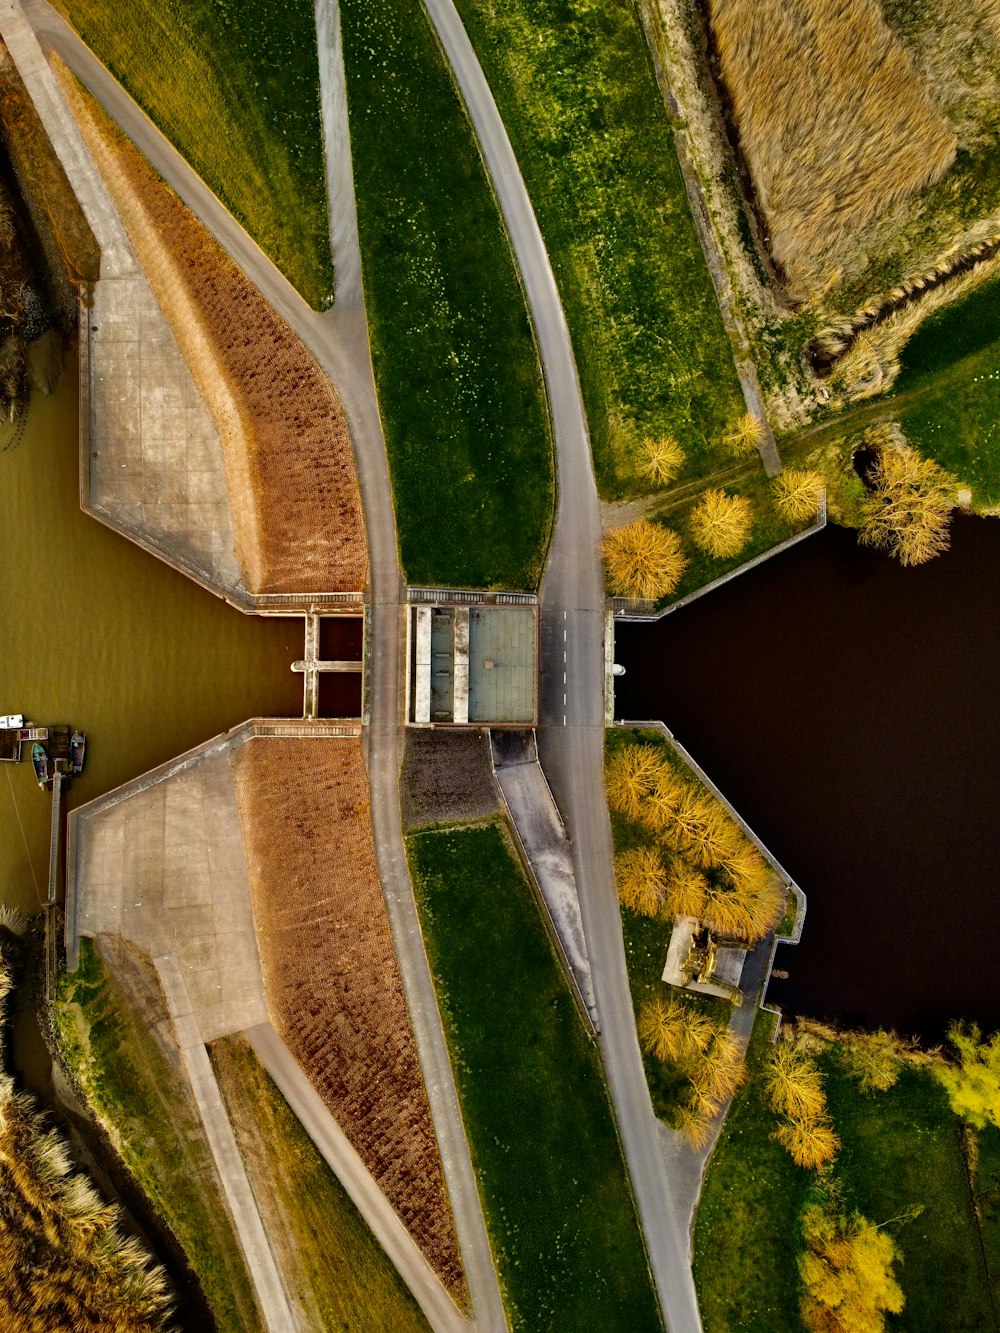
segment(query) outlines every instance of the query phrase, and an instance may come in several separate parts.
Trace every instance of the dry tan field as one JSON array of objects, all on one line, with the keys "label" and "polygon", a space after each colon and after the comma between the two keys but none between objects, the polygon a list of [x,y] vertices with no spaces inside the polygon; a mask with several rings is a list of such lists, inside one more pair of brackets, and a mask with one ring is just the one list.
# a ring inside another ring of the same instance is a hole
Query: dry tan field
[{"label": "dry tan field", "polygon": [[807,300],[835,279],[856,232],[904,198],[940,178],[954,159],[958,142],[897,37],[887,28],[878,0],[706,0],[719,76],[765,228],[771,256],[783,275],[792,300]]},{"label": "dry tan field", "polygon": [[369,814],[367,777],[358,740],[258,738],[247,743],[236,758],[236,785],[249,862],[255,917],[269,1007],[275,1025],[439,1276],[458,1301],[466,1301],[461,1259],[429,1109],[395,955],[377,867]]},{"label": "dry tan field", "polygon": [[354,591],[364,588],[367,576],[367,550],[354,457],[343,409],[333,388],[303,344],[133,146],[63,69],[60,73],[62,86],[136,251],[222,438],[237,554],[251,593]]}]

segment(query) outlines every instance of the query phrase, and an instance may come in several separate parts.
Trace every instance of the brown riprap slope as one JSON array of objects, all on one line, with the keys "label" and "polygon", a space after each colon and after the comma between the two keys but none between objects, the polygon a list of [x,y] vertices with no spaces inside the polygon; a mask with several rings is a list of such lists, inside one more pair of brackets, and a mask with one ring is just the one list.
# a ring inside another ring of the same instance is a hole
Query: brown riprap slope
[{"label": "brown riprap slope", "polygon": [[355,462],[343,408],[334,389],[303,344],[200,223],[86,93],[63,70],[61,84],[157,299],[219,432],[222,441],[237,557],[251,593],[309,593],[362,590],[367,579],[367,549]]},{"label": "brown riprap slope", "polygon": [[357,738],[255,738],[242,747],[235,760],[236,786],[247,851],[255,918],[269,1008],[273,1023],[441,1279],[459,1303],[466,1302],[461,1259],[425,1089],[394,950],[376,860],[369,813],[367,776]]}]

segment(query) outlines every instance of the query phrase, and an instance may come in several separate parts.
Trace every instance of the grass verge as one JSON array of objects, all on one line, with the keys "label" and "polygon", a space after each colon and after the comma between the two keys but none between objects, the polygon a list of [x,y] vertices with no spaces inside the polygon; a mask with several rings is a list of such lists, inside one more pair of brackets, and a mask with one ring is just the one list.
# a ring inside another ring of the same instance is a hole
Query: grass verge
[{"label": "grass verge", "polygon": [[[904,1068],[895,1087],[884,1093],[861,1094],[830,1052],[824,1062],[828,1103],[842,1146],[833,1170],[848,1210],[856,1210],[889,1230],[904,1256],[896,1272],[907,1302],[898,1325],[913,1333],[962,1333],[996,1329],[957,1122],[942,1086],[929,1071]],[[908,1210],[921,1207],[919,1215],[908,1220]]]},{"label": "grass verge", "polygon": [[233,1036],[211,1043],[211,1059],[255,1194],[288,1287],[304,1318],[303,1326],[354,1333],[429,1333],[429,1326],[395,1269],[243,1036]]},{"label": "grass verge", "polygon": [[330,249],[314,11],[310,0],[289,0],[278,7],[260,0],[133,0],[125,11],[102,0],[57,0],[57,5],[96,54],[313,307],[323,308],[333,303],[333,269]]},{"label": "grass verge", "polygon": [[586,1032],[528,886],[498,823],[473,828],[427,832],[409,838],[408,849],[423,926],[493,1248],[512,1326],[517,1330],[660,1329],[657,1308],[598,1055]]},{"label": "grass verge", "polygon": [[352,144],[371,348],[392,476],[402,563],[411,582],[468,586],[531,587],[539,577],[551,523],[554,485],[549,427],[536,348],[507,238],[470,126],[442,54],[418,0],[345,0],[342,10]]},{"label": "grass verge", "polygon": [[731,350],[699,241],[643,34],[632,0],[609,0],[600,6],[581,0],[458,0],[458,6],[498,103],[541,225],[570,327],[589,422],[598,486],[604,499],[618,499],[650,489],[637,470],[639,445],[645,436],[674,435],[688,455],[686,478],[709,472],[718,437],[743,408]]},{"label": "grass verge", "polygon": [[[126,992],[88,939],[82,939],[78,974],[61,974],[53,1015],[60,1051],[110,1141],[177,1238],[201,1284],[221,1331],[252,1333],[261,1328],[250,1281],[194,1101],[181,1076],[151,1033],[152,1024],[167,1014],[152,968],[135,958],[129,972],[132,994]],[[137,993],[144,997],[142,1009],[136,1001]]]},{"label": "grass verge", "polygon": [[694,1272],[705,1333],[802,1333],[798,1312],[800,1288],[797,1260],[801,1243],[799,1218],[811,1188],[810,1173],[795,1165],[784,1149],[770,1139],[775,1120],[763,1098],[759,1071],[769,1043],[772,1019],[762,1013],[756,1023],[746,1058],[750,1079],[734,1098],[708,1170],[697,1213],[694,1240]]},{"label": "grass verge", "polygon": [[977,1194],[981,1215],[981,1230],[985,1259],[988,1270],[991,1290],[995,1304],[1000,1306],[1000,1128],[989,1126],[978,1135],[979,1156],[976,1182]]},{"label": "grass verge", "polygon": [[828,1176],[815,1176],[797,1167],[771,1136],[777,1122],[763,1095],[763,1065],[771,1029],[770,1017],[759,1015],[748,1054],[749,1082],[737,1095],[709,1168],[696,1220],[694,1269],[706,1333],[796,1333],[800,1330],[798,1258],[802,1247],[801,1215],[816,1185],[833,1194],[844,1213],[858,1212],[889,1231],[903,1256],[895,1271],[907,1304],[892,1326],[914,1333],[967,1333],[998,1328],[991,1303],[983,1254],[995,1254],[994,1222],[1000,1175],[1000,1143],[983,1134],[978,1183],[985,1221],[980,1241],[958,1123],[938,1082],[928,1070],[904,1066],[896,1086],[886,1092],[863,1094],[841,1065],[833,1045],[821,1053],[827,1101],[841,1147]]}]

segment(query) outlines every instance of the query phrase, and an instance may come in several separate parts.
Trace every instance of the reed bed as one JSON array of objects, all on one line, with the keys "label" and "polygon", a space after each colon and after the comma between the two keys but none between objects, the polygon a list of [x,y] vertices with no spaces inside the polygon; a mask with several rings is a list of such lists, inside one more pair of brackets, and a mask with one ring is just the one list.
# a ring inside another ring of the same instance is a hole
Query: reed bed
[{"label": "reed bed", "polygon": [[345,416],[335,391],[304,345],[139,153],[65,72],[62,85],[154,292],[217,427],[222,442],[237,554],[251,593],[360,591],[367,579],[367,551],[357,474]]},{"label": "reed bed", "polygon": [[[0,1272],[0,1328],[28,1333],[158,1333],[166,1328],[170,1312],[170,1298],[165,1271],[154,1265],[139,1242],[120,1233],[118,1206],[105,1203],[85,1177],[73,1170],[65,1143],[56,1132],[47,1129],[31,1097],[17,1090],[11,1077],[0,1073]],[[6,998],[13,984],[4,941],[0,943],[0,1058],[6,1043]]]},{"label": "reed bed", "polygon": [[792,301],[808,300],[839,279],[841,267],[858,231],[897,203],[941,178],[956,156],[957,140],[903,46],[887,25],[876,0],[706,0],[718,71],[741,152],[751,177],[757,207],[765,225],[770,253],[784,276]]},{"label": "reed bed", "polygon": [[238,800],[247,846],[255,922],[272,1021],[429,1262],[458,1301],[466,1299],[463,1269],[435,1136],[389,926],[372,837],[366,773],[358,740],[257,739],[242,747],[235,765]]}]

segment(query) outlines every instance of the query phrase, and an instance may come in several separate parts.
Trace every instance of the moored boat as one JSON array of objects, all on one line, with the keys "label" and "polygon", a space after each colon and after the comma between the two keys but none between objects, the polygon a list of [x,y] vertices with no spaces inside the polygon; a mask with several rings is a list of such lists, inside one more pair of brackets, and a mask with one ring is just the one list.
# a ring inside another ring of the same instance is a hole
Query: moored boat
[{"label": "moored boat", "polygon": [[75,730],[70,741],[70,758],[72,773],[76,775],[81,773],[85,762],[86,742],[86,735]]},{"label": "moored boat", "polygon": [[45,749],[40,743],[36,742],[32,745],[31,758],[36,778],[43,789],[49,780],[49,759]]}]

